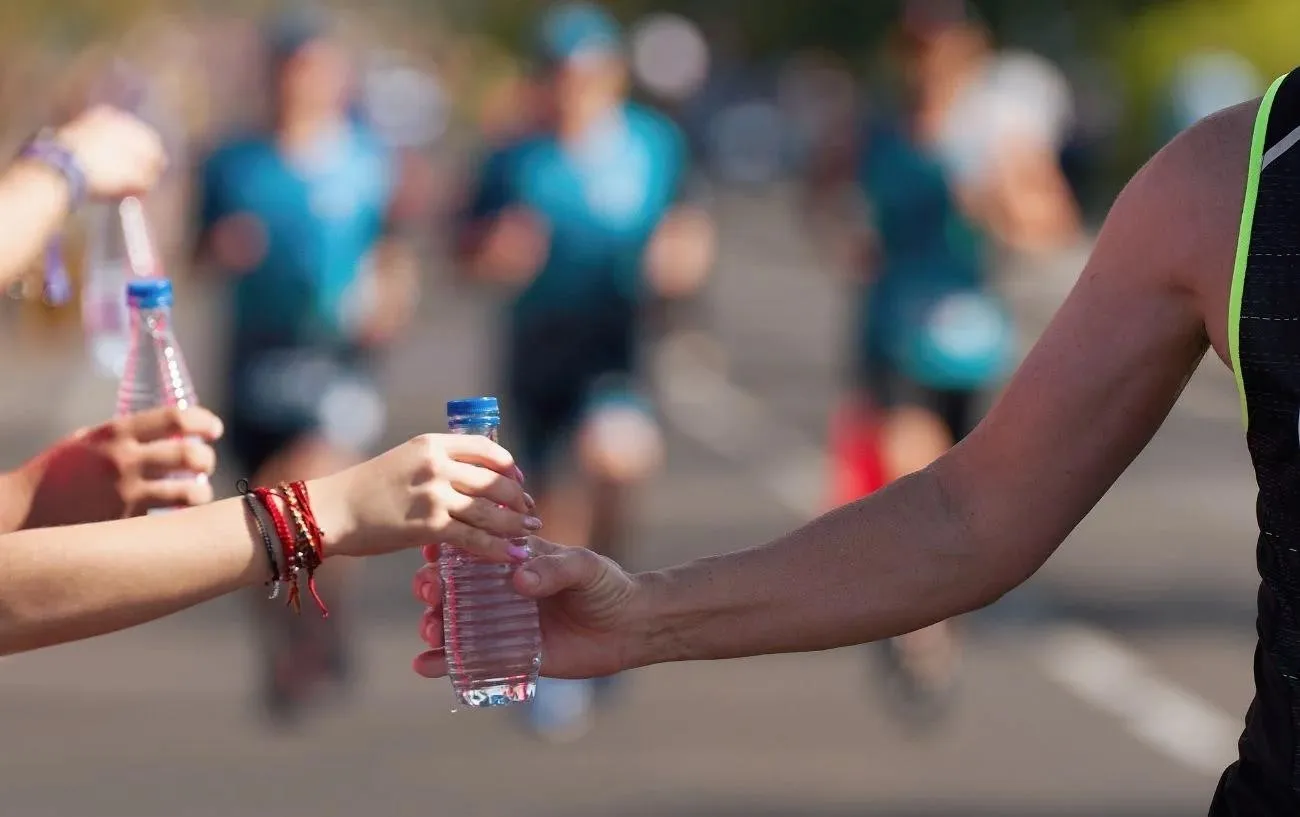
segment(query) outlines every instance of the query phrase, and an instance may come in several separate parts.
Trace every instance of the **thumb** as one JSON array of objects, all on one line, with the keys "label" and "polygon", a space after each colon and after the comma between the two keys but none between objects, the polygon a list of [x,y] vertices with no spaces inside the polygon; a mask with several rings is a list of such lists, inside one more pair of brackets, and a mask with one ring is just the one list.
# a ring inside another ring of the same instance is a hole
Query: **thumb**
[{"label": "thumb", "polygon": [[604,562],[593,553],[583,548],[552,546],[557,549],[553,552],[538,556],[528,561],[515,572],[513,581],[516,591],[525,596],[533,598],[545,598],[567,591],[592,588],[599,582],[604,568]]}]

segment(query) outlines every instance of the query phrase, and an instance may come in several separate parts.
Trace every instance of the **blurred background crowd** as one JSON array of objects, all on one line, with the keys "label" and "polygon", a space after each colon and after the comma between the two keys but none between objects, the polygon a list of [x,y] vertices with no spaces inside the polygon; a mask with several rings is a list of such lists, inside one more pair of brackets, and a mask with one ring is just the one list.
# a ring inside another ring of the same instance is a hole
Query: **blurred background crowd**
[{"label": "blurred background crowd", "polygon": [[[407,590],[411,559],[394,559],[359,578],[347,624],[355,643],[352,698],[287,732],[268,729],[247,700],[262,671],[241,607],[214,605],[142,630],[0,663],[0,813],[18,815],[436,814],[461,815],[1109,815],[1139,817],[1192,813],[1210,794],[1248,700],[1253,607],[1250,502],[1222,500],[1251,490],[1230,376],[1202,371],[1153,447],[1036,580],[1000,605],[951,631],[875,656],[860,651],[647,670],[621,684],[594,725],[584,697],[522,723],[450,710],[450,692],[407,671],[419,613]],[[979,409],[948,398],[970,392],[986,403],[1003,372],[940,371],[924,384],[940,428],[906,415],[873,444],[861,441],[884,423],[857,399],[889,409],[900,363],[882,375],[864,350],[905,342],[908,298],[890,286],[910,273],[956,291],[995,294],[955,316],[957,345],[974,344],[989,320],[1022,353],[1078,275],[1092,235],[1118,188],[1145,159],[1198,118],[1257,96],[1300,56],[1300,6],[1288,0],[988,0],[978,3],[607,0],[635,103],[679,132],[686,154],[674,202],[695,217],[666,249],[668,272],[653,276],[657,295],[679,302],[642,339],[656,429],[613,423],[605,456],[663,464],[659,469],[604,462],[605,473],[655,471],[606,541],[570,496],[554,499],[547,535],[602,547],[638,569],[759,542],[926,462],[965,433]],[[441,428],[446,399],[496,391],[505,382],[563,381],[565,362],[548,361],[547,324],[498,311],[535,236],[493,189],[494,162],[600,92],[555,84],[553,63],[579,61],[584,51],[546,28],[541,0],[339,1],[324,8],[351,67],[346,114],[394,159],[392,202],[403,244],[393,259],[378,241],[366,263],[403,269],[383,303],[396,317],[373,368],[388,420],[366,445]],[[218,239],[212,156],[282,116],[286,98],[267,24],[286,9],[268,0],[67,0],[53,5],[10,0],[0,7],[0,142],[12,149],[38,126],[96,100],[131,108],[164,133],[172,163],[164,184],[145,201],[154,240],[177,287],[177,323],[203,402],[227,410],[252,388],[227,374],[255,308],[224,309],[229,281],[262,262],[239,258],[255,238]],[[81,299],[48,304],[36,270],[0,302],[6,389],[0,400],[0,455],[14,464],[70,429],[110,414],[114,382]],[[75,282],[88,281],[99,227],[88,217],[69,227],[68,257]],[[616,203],[632,159],[602,165],[601,140],[581,144]],[[265,464],[236,449],[224,464],[217,495]],[[466,254],[467,215],[508,223]],[[552,431],[526,428],[505,445],[544,446]],[[547,395],[532,395],[526,425],[546,424]],[[355,427],[369,405],[361,394],[341,409]],[[861,281],[875,281],[875,307],[859,308]],[[580,269],[593,240],[576,239],[570,265]],[[582,297],[577,285],[535,296],[560,301]],[[679,170],[651,165],[631,187]],[[500,186],[528,187],[528,163]],[[572,38],[606,36],[589,18]],[[588,516],[612,500],[587,496]]]}]

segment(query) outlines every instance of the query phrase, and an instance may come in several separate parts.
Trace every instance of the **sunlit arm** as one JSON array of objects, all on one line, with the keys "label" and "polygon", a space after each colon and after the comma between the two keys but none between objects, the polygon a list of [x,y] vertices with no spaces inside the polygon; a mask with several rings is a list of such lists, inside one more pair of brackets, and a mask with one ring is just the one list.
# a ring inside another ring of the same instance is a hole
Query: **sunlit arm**
[{"label": "sunlit arm", "polygon": [[[1252,111],[1244,108],[1181,138],[1141,171],[1118,200],[1080,280],[991,413],[972,435],[928,468],[768,544],[638,577],[646,592],[632,664],[835,648],[895,636],[990,604],[1034,573],[1100,498],[1160,426],[1207,348],[1206,306],[1195,282],[1213,279],[1226,292],[1241,199],[1222,195],[1224,189],[1241,189]],[[1221,163],[1236,180],[1217,178],[1207,164]]]},{"label": "sunlit arm", "polygon": [[0,223],[5,226],[0,232],[0,286],[8,286],[38,259],[51,237],[61,228],[70,204],[70,193],[67,183],[57,171],[34,161],[20,160],[0,174]]},{"label": "sunlit arm", "polygon": [[[268,579],[269,568],[260,536],[241,499],[231,499],[199,507],[119,521],[23,531],[0,536],[0,654],[15,653],[104,634],[148,622],[244,587],[259,585]],[[324,480],[310,487],[322,516],[337,504]]]}]

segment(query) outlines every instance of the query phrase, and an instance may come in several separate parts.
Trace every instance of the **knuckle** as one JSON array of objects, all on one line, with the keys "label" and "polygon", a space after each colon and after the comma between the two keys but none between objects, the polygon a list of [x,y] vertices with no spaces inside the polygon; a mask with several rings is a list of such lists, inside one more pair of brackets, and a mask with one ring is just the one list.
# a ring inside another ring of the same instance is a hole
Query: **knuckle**
[{"label": "knuckle", "polygon": [[87,435],[92,439],[109,441],[125,439],[134,439],[134,425],[132,416],[118,418],[94,428]]},{"label": "knuckle", "polygon": [[516,509],[525,507],[523,487],[513,480],[506,479],[498,476],[493,482],[494,490],[499,501]]},{"label": "knuckle", "polygon": [[413,438],[412,446],[422,460],[435,465],[445,459],[445,447],[438,435],[427,433]]},{"label": "knuckle", "polygon": [[472,499],[465,502],[461,508],[457,509],[456,513],[457,517],[467,524],[477,527],[482,525],[487,519],[489,515],[485,503],[481,500]]},{"label": "knuckle", "polygon": [[486,551],[491,550],[498,540],[488,532],[478,528],[472,528],[467,534],[467,543],[477,550],[482,551]]},{"label": "knuckle", "polygon": [[167,425],[178,430],[185,427],[188,414],[187,410],[176,406],[168,406],[163,411],[163,418]]},{"label": "knuckle", "polygon": [[142,469],[145,460],[144,453],[141,446],[131,438],[125,438],[110,445],[107,449],[107,460],[116,474],[122,476],[137,473]]},{"label": "knuckle", "polygon": [[205,443],[191,440],[184,443],[183,456],[185,470],[201,473],[208,473],[215,466],[215,451]]}]

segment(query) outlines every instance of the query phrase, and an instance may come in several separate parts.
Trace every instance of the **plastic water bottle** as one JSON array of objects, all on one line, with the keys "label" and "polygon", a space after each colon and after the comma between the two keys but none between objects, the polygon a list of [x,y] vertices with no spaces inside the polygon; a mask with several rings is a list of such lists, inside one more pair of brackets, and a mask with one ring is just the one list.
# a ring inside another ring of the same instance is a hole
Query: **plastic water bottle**
[{"label": "plastic water bottle", "polygon": [[97,371],[105,377],[122,378],[130,344],[129,314],[126,300],[126,286],[131,276],[122,227],[116,206],[101,204],[87,210],[87,253],[81,297],[81,314],[88,353]]},{"label": "plastic water bottle", "polygon": [[131,327],[126,295],[126,284],[134,278],[161,276],[163,272],[157,259],[142,202],[138,198],[129,197],[114,205],[96,205],[88,213],[88,249],[81,307],[83,326],[89,354],[97,370],[104,376],[123,378],[131,341]]},{"label": "plastic water bottle", "polygon": [[[129,345],[117,401],[117,416],[123,416],[165,406],[175,406],[182,409],[199,405],[182,352],[173,331],[171,309],[173,301],[172,284],[168,278],[141,278],[129,282],[126,287],[130,326]],[[204,474],[182,473],[171,476],[175,479],[207,480]]]},{"label": "plastic water bottle", "polygon": [[[511,586],[513,566],[485,561],[452,546],[443,546],[438,564],[444,588],[444,635],[450,678],[458,700],[469,707],[482,708],[530,701],[534,697],[541,657],[541,643],[537,605],[533,600],[518,595]],[[479,397],[448,402],[447,409],[449,430],[454,433],[483,435],[496,440],[500,422],[498,400],[494,397]]]}]

